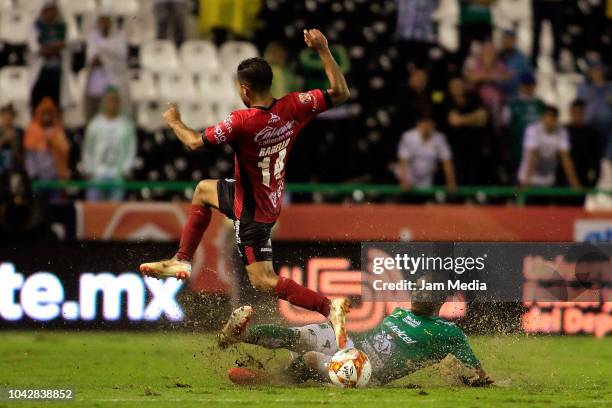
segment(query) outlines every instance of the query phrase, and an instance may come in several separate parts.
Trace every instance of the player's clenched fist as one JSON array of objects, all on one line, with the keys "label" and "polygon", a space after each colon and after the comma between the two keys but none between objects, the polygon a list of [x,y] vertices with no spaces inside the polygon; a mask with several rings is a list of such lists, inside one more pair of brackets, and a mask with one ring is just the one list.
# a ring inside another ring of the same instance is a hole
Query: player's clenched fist
[{"label": "player's clenched fist", "polygon": [[308,30],[304,29],[304,41],[308,47],[318,51],[324,50],[328,48],[328,42],[326,38],[319,30],[315,29]]},{"label": "player's clenched fist", "polygon": [[180,113],[177,108],[175,104],[171,103],[168,103],[167,108],[167,109],[163,114],[162,116],[164,120],[167,124],[172,124],[173,122],[180,121]]}]

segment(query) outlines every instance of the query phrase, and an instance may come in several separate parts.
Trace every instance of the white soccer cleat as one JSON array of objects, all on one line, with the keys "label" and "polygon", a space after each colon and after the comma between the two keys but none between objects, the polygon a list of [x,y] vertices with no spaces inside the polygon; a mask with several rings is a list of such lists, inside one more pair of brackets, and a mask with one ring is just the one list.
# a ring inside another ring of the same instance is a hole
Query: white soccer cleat
[{"label": "white soccer cleat", "polygon": [[341,350],[345,348],[347,343],[346,320],[346,315],[350,309],[350,301],[345,298],[340,299],[335,299],[331,300],[330,309],[330,313],[328,317],[331,323],[335,333],[338,349]]},{"label": "white soccer cleat", "polygon": [[145,263],[141,264],[139,268],[141,273],[145,276],[153,277],[159,279],[168,278],[173,277],[180,280],[188,280],[191,274],[191,263],[187,261],[180,261],[174,257],[170,259],[157,262]]},{"label": "white soccer cleat", "polygon": [[230,345],[240,342],[246,337],[247,327],[250,320],[253,314],[253,309],[250,305],[240,307],[232,312],[227,322],[218,334],[217,338],[218,344],[221,348],[225,348]]}]

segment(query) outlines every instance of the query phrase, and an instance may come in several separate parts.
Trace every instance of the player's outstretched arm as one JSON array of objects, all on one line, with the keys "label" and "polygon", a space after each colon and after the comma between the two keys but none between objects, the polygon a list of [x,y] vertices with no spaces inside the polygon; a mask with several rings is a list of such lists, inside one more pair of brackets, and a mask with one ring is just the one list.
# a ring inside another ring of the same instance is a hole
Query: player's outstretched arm
[{"label": "player's outstretched arm", "polygon": [[340,68],[331,54],[326,37],[317,29],[304,30],[304,39],[307,46],[317,51],[322,62],[327,76],[330,83],[330,87],[327,91],[334,106],[337,106],[347,101],[351,95],[345,78]]},{"label": "player's outstretched arm", "polygon": [[167,109],[163,114],[163,119],[172,130],[180,141],[191,150],[195,150],[203,146],[203,141],[200,135],[200,133],[186,126],[181,120],[180,113],[173,103],[169,103]]}]

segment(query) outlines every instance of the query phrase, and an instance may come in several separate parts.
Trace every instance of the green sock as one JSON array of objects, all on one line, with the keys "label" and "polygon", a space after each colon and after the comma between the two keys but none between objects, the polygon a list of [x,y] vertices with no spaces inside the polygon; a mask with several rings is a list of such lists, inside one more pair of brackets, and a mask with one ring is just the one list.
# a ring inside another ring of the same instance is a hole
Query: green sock
[{"label": "green sock", "polygon": [[248,343],[258,345],[270,349],[283,348],[291,350],[295,349],[296,346],[299,339],[299,332],[292,328],[275,325],[258,325],[249,328],[246,341]]}]

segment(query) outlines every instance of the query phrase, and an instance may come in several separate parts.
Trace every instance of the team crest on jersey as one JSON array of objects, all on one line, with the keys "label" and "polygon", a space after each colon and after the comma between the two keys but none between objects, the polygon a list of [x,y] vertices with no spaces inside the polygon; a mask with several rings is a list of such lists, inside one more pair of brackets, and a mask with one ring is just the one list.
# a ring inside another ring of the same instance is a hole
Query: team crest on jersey
[{"label": "team crest on jersey", "polygon": [[279,120],[280,122],[280,117],[277,115],[273,113],[269,114],[271,115],[270,118],[267,123],[269,124],[273,124],[278,122]]},{"label": "team crest on jersey", "polygon": [[377,352],[385,355],[389,355],[393,352],[394,345],[392,341],[392,336],[384,332],[382,332],[374,336],[374,347]]},{"label": "team crest on jersey", "polygon": [[307,104],[311,103],[312,99],[312,95],[309,93],[300,93],[298,96],[299,99],[302,104]]}]

